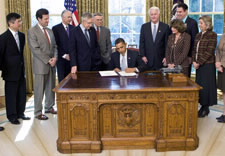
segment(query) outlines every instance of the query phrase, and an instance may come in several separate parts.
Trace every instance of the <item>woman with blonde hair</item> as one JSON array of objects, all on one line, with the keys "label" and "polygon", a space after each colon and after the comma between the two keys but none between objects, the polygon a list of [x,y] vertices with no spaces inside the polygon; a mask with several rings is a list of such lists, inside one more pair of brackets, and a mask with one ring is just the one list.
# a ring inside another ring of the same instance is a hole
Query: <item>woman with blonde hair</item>
[{"label": "woman with blonde hair", "polygon": [[217,103],[217,97],[216,78],[215,57],[215,51],[217,43],[217,35],[214,31],[213,33],[212,18],[209,16],[205,15],[199,18],[199,26],[201,30],[201,32],[196,35],[193,51],[193,56],[192,56],[194,68],[196,69],[196,83],[197,83],[204,88],[200,91],[200,97],[199,101],[201,106],[200,110],[198,112],[198,117],[204,117],[208,115],[210,111],[209,110],[209,106],[216,105]]}]

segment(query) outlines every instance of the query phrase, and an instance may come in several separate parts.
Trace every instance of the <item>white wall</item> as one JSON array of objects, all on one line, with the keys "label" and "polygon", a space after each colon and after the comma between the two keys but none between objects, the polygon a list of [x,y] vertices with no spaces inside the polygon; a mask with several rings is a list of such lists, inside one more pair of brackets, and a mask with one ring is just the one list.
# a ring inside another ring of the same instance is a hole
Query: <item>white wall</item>
[{"label": "white wall", "polygon": [[[7,29],[5,15],[6,17],[5,12],[5,0],[0,0],[0,34],[1,34]],[[4,96],[4,82],[0,76],[0,96]],[[0,74],[1,76],[1,72],[0,70]]]}]

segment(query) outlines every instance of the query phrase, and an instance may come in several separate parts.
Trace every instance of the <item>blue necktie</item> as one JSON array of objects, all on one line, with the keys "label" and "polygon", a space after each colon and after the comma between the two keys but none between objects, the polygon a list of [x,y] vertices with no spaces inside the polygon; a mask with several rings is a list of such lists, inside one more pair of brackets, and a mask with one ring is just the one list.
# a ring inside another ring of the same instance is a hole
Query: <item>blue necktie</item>
[{"label": "blue necktie", "polygon": [[85,29],[85,36],[87,40],[89,45],[90,45],[90,39],[88,35],[88,29]]},{"label": "blue necktie", "polygon": [[69,28],[70,27],[66,26],[66,31],[69,38]]}]

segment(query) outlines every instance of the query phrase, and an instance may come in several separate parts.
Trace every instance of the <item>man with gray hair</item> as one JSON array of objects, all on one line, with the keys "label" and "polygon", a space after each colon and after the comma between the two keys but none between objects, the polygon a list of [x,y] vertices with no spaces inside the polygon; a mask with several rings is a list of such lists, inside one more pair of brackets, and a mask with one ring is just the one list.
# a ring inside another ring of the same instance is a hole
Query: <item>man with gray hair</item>
[{"label": "man with gray hair", "polygon": [[61,15],[62,19],[62,23],[59,24],[54,26],[53,27],[52,29],[54,34],[57,46],[58,52],[57,70],[58,80],[59,82],[63,80],[70,72],[71,70],[69,54],[69,40],[71,32],[75,27],[74,26],[70,24],[72,20],[72,12],[68,10],[64,10]]},{"label": "man with gray hair", "polygon": [[103,14],[101,13],[95,13],[94,16],[94,25],[93,25],[96,31],[97,36],[100,49],[101,57],[102,59],[101,70],[107,70],[108,67],[107,67],[111,57],[112,49],[111,37],[110,30],[106,27],[103,26],[103,22],[104,22],[103,18]]},{"label": "man with gray hair", "polygon": [[97,39],[96,30],[92,27],[93,23],[93,17],[91,13],[86,12],[82,15],[81,20],[81,24],[76,27],[73,30],[71,34],[70,45],[70,57],[72,69],[71,67],[71,73],[75,73],[78,71],[96,71],[100,70],[101,61],[101,57],[99,49],[99,47]]},{"label": "man with gray hair", "polygon": [[160,17],[160,11],[158,7],[151,7],[149,10],[150,19],[151,21],[142,25],[141,29],[140,38],[140,45],[139,50],[140,48],[140,53],[144,62],[148,65],[148,70],[158,70],[163,67],[163,63],[165,63],[165,52],[167,44],[168,37],[170,33],[170,29],[168,25],[164,23],[159,21]]}]

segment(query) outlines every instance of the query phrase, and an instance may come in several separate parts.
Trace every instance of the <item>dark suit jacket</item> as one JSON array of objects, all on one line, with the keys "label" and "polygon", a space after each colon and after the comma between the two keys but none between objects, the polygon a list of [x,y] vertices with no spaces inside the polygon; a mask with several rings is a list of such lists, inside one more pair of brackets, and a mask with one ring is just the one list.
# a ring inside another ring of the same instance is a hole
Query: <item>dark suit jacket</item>
[{"label": "dark suit jacket", "polygon": [[[201,32],[196,35],[193,51],[193,55],[192,57],[193,61],[199,63],[201,65],[209,63],[215,63],[215,51],[217,44],[217,34],[215,32],[211,31],[206,31],[202,36],[202,32]],[[198,53],[197,50],[197,45],[199,41],[200,41],[198,49]],[[197,56],[197,61],[196,58],[196,54]]]},{"label": "dark suit jacket", "polygon": [[78,71],[95,71],[99,70],[101,62],[101,57],[95,29],[92,27],[87,31],[89,31],[90,39],[91,44],[89,45],[87,40],[79,24],[72,32],[71,35],[70,46],[70,50],[71,66],[76,66],[78,67]]},{"label": "dark suit jacket", "polygon": [[[128,68],[136,68],[134,67],[138,68],[139,71],[142,72],[147,69],[145,64],[142,60],[141,55],[140,57],[139,52],[135,51],[134,51],[127,49],[127,60]],[[116,51],[117,52],[112,53],[111,58],[109,65],[109,70],[115,70],[113,69],[117,68],[121,69],[120,64],[120,53]]]},{"label": "dark suit jacket", "polygon": [[150,22],[143,24],[141,28],[140,39],[140,48],[139,46],[141,56],[143,57],[143,56],[147,57],[148,61],[148,68],[151,69],[159,69],[163,66],[162,61],[165,56],[166,47],[169,34],[170,34],[170,29],[168,25],[164,23],[160,22],[159,23],[159,24],[156,37],[155,42],[153,42],[152,31],[151,26],[151,22]]},{"label": "dark suit jacket", "polygon": [[191,34],[191,44],[190,48],[191,47],[188,54],[189,57],[192,57],[192,52],[194,45],[195,37],[198,32],[199,32],[198,29],[198,25],[196,21],[188,16],[185,22],[187,25],[186,33],[187,32],[190,36]]},{"label": "dark suit jacket", "polygon": [[20,44],[20,49],[18,49],[16,42],[13,35],[10,31],[11,30],[8,30],[1,35],[0,36],[0,70],[2,70],[2,76],[5,81],[19,81],[21,77],[22,76],[23,76],[25,72],[24,67],[24,58],[23,54],[25,42],[25,36],[23,33],[19,32],[18,32]]},{"label": "dark suit jacket", "polygon": [[167,64],[183,65],[181,66],[184,67],[188,67],[189,65],[188,54],[190,47],[191,42],[191,38],[189,34],[185,32],[183,33],[182,33],[176,44],[174,44],[175,40],[175,34],[171,34],[169,37],[167,44],[166,54],[166,58]]},{"label": "dark suit jacket", "polygon": [[[62,23],[61,23],[57,25],[52,28],[52,30],[54,34],[57,46],[58,52],[58,59],[64,59],[61,57],[65,54],[69,54],[69,38],[65,29]],[[73,25],[69,25],[69,29],[70,35],[71,33],[75,27]]]}]

